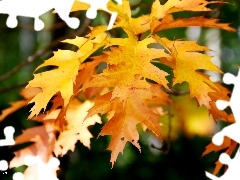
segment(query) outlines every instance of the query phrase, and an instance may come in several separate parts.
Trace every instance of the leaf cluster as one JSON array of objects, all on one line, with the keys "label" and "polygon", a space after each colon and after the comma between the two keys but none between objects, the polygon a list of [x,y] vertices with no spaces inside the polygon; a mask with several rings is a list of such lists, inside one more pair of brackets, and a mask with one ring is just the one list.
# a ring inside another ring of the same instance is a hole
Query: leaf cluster
[{"label": "leaf cluster", "polygon": [[[90,148],[90,140],[92,136],[87,127],[96,123],[101,123],[101,115],[107,114],[108,121],[101,130],[99,136],[111,135],[112,139],[107,149],[111,151],[111,164],[115,162],[119,153],[122,152],[127,142],[131,143],[140,150],[138,129],[136,125],[140,124],[143,129],[147,129],[154,133],[162,141],[160,118],[165,114],[164,108],[169,106],[176,107],[176,103],[173,97],[175,93],[174,87],[187,81],[190,97],[196,99],[198,106],[204,106],[215,121],[220,119],[229,122],[234,122],[233,117],[225,112],[217,109],[215,103],[219,99],[229,100],[229,91],[219,83],[211,81],[208,75],[204,74],[203,70],[222,72],[218,67],[211,62],[211,56],[203,53],[209,49],[192,41],[176,40],[172,41],[158,35],[160,31],[173,28],[191,26],[212,27],[234,32],[237,32],[227,24],[218,22],[218,20],[201,16],[186,18],[174,18],[173,13],[185,11],[204,12],[212,11],[207,6],[214,3],[220,3],[215,1],[195,0],[169,0],[163,5],[157,0],[152,4],[151,13],[134,18],[132,17],[129,2],[124,0],[122,5],[117,5],[110,1],[108,5],[109,10],[118,12],[118,17],[112,30],[108,31],[106,26],[91,27],[91,32],[84,37],[79,37],[64,40],[63,43],[69,43],[79,48],[75,51],[69,50],[61,50],[55,51],[52,57],[44,61],[36,70],[46,67],[54,67],[49,70],[34,74],[33,78],[22,92],[24,100],[13,103],[11,107],[2,111],[0,120],[3,120],[6,116],[29,103],[34,103],[30,114],[29,119],[41,122],[41,126],[28,129],[15,139],[17,144],[30,141],[35,143],[16,152],[15,157],[11,162],[10,167],[22,166],[24,157],[28,154],[39,155],[45,163],[54,155],[63,157],[69,150],[73,150],[78,139],[86,146]],[[115,37],[113,32],[117,29],[121,29],[126,34],[125,38]],[[169,67],[172,75],[171,84],[168,79],[169,72],[165,72],[161,65]],[[72,11],[84,10],[76,0]],[[97,56],[93,55],[97,50],[101,50],[101,54]],[[211,145],[206,152],[215,150]],[[98,71],[103,64],[107,66]]]}]

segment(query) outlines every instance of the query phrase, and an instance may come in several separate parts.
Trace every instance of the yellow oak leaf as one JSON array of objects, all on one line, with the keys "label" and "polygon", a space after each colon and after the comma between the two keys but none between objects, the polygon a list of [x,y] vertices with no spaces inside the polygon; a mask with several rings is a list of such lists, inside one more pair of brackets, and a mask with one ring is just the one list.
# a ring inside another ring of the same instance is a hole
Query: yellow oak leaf
[{"label": "yellow oak leaf", "polygon": [[[170,58],[170,56],[161,49],[149,48],[148,45],[156,42],[152,37],[139,41],[134,38],[127,38],[123,40],[118,39],[117,41],[112,40],[109,45],[118,45],[118,47],[112,47],[103,55],[94,57],[95,60],[100,59],[108,64],[108,67],[102,73],[93,76],[92,80],[83,84],[82,90],[93,87],[106,87],[113,88],[113,91],[98,98],[94,101],[95,105],[89,111],[88,117],[98,113],[102,114],[107,113],[114,112],[110,120],[104,127],[100,134],[101,135],[112,135],[113,140],[111,142],[108,149],[112,151],[111,160],[112,164],[116,161],[117,155],[124,150],[123,149],[127,141],[132,142],[132,144],[139,148],[139,144],[137,142],[139,138],[136,128],[137,124],[142,123],[146,125],[148,129],[155,133],[157,137],[161,139],[160,128],[159,121],[158,123],[159,114],[154,113],[153,110],[148,107],[148,101],[154,99],[163,105],[170,101],[167,95],[161,91],[161,85],[168,89],[166,77],[167,73],[161,70],[152,64],[151,63],[152,60],[157,58],[164,57]],[[149,79],[159,84],[154,86],[145,79]],[[129,135],[128,125],[133,134]],[[119,128],[119,132],[115,130]],[[161,98],[160,95],[164,95]]]},{"label": "yellow oak leaf", "polygon": [[71,10],[71,12],[82,10],[88,10],[90,6],[91,5],[78,1],[80,0],[75,0]]},{"label": "yellow oak leaf", "polygon": [[215,3],[218,1],[213,1],[209,2],[205,0],[168,0],[165,4],[161,5],[159,0],[155,0],[152,6],[150,17],[153,19],[155,18],[160,19],[170,13],[182,11],[210,11],[212,10],[206,7],[209,4]]},{"label": "yellow oak leaf", "polygon": [[122,5],[117,5],[114,3],[110,1],[108,4],[108,9],[112,11],[114,11],[118,13],[118,17],[115,23],[115,24],[117,24],[112,27],[114,28],[120,27],[131,32],[135,35],[137,35],[146,31],[149,30],[149,21],[150,23],[149,15],[143,15],[137,18],[132,18],[131,15],[131,10],[129,2],[130,1],[124,0],[123,1]]},{"label": "yellow oak leaf", "polygon": [[66,107],[70,99],[73,94],[73,87],[77,73],[78,73],[79,61],[75,56],[75,52],[67,50],[59,50],[56,52],[54,52],[54,56],[47,60],[41,65],[37,69],[37,70],[43,67],[50,66],[55,66],[58,68],[40,73],[34,75],[34,79],[30,81],[27,87],[38,87],[42,89],[42,92],[38,93],[30,102],[30,103],[34,102],[36,104],[32,107],[30,116],[28,117],[31,118],[35,115],[38,115],[42,108],[45,110],[46,107],[51,98],[57,93],[60,92],[62,97],[64,100],[64,107]]},{"label": "yellow oak leaf", "polygon": [[92,74],[91,75],[97,74],[96,69],[97,66],[102,62],[103,62],[103,59],[95,57],[96,58],[92,57],[93,61],[84,63],[80,65],[78,75],[77,73],[76,79],[76,83],[74,87],[74,94],[77,95],[80,91],[79,92],[80,86],[81,88],[83,84],[90,81],[92,78],[93,77],[88,75]]},{"label": "yellow oak leaf", "polygon": [[168,57],[169,55],[165,53],[163,49],[146,48],[149,44],[155,42],[152,38],[148,38],[144,40],[137,43],[137,40],[135,46],[124,46],[124,41],[122,46],[116,47],[112,47],[110,52],[105,53],[109,56],[104,55],[105,61],[109,64],[108,68],[104,69],[103,73],[95,76],[91,81],[84,84],[83,89],[90,87],[108,87],[123,86],[132,85],[138,75],[138,79],[144,78],[144,79],[148,78],[162,85],[167,89],[167,81],[165,77],[167,73],[161,70],[152,64],[151,65],[151,61],[156,58],[164,57]]},{"label": "yellow oak leaf", "polygon": [[[77,37],[74,39],[67,39],[63,41],[61,42],[63,42],[75,45],[76,46],[79,48],[76,52],[76,57],[80,63],[84,62],[88,57],[92,55],[92,53],[93,53],[101,47],[106,45],[107,41],[105,40],[109,37],[108,36],[104,31],[105,31],[105,27],[100,27],[102,28],[97,27],[95,28],[91,28],[91,33],[86,36],[90,36],[88,38],[78,37]],[[93,33],[95,34],[92,34]]]},{"label": "yellow oak leaf", "polygon": [[171,59],[174,63],[172,65],[174,76],[173,85],[184,82],[188,82],[189,84],[190,93],[191,97],[196,97],[197,100],[200,106],[205,105],[210,110],[210,105],[209,103],[213,100],[209,97],[209,93],[219,91],[218,86],[210,80],[208,76],[207,76],[202,73],[196,71],[205,69],[203,70],[215,71],[221,73],[221,70],[211,62],[211,56],[199,52],[208,50],[208,48],[201,46],[197,44],[193,41],[171,41],[165,38],[160,38],[157,36],[155,36],[155,39],[166,48],[169,52]]}]

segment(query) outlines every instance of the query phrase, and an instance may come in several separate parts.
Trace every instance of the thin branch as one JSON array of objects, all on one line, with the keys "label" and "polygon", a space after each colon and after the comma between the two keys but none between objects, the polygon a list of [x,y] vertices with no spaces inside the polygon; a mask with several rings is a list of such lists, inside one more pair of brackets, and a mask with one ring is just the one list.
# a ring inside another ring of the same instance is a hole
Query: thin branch
[{"label": "thin branch", "polygon": [[170,144],[165,142],[165,141],[162,141],[162,146],[161,147],[157,147],[153,144],[150,145],[150,147],[160,151],[164,153],[165,154],[167,154],[169,151],[169,145],[167,144]]},{"label": "thin branch", "polygon": [[83,23],[83,24],[79,26],[81,26],[84,28],[79,28],[79,29],[76,33],[76,35],[82,35],[85,31],[89,25],[90,23],[90,19],[86,18]]},{"label": "thin branch", "polygon": [[28,57],[28,59],[23,61],[17,66],[12,69],[3,75],[0,76],[0,82],[1,82],[9,78],[20,70],[20,69],[36,60],[39,57],[49,50],[55,47],[59,44],[61,43],[58,38],[58,40],[54,41],[48,45],[41,49],[37,51],[32,55]]},{"label": "thin branch", "polygon": [[185,90],[171,89],[170,91],[164,88],[161,89],[168,94],[171,94],[175,96],[185,95],[190,93],[190,91],[189,90]]},{"label": "thin branch", "polygon": [[61,40],[74,36],[78,35],[83,34],[83,33],[86,29],[86,28],[90,21],[89,19],[86,19],[83,24],[83,28],[79,28],[79,29],[76,33],[69,36],[69,35],[64,36],[59,39],[54,41],[48,45],[41,49],[37,51],[32,55],[28,57],[28,59],[23,61],[17,66],[12,69],[3,75],[0,76],[0,82],[1,82],[9,78],[16,73],[25,66],[33,62],[38,58],[48,51],[49,50],[53,48],[58,46],[61,42]]},{"label": "thin branch", "polygon": [[0,89],[0,93],[5,93],[17,88],[21,88],[27,85],[27,83],[22,83],[24,84],[13,85],[8,87],[2,88]]}]

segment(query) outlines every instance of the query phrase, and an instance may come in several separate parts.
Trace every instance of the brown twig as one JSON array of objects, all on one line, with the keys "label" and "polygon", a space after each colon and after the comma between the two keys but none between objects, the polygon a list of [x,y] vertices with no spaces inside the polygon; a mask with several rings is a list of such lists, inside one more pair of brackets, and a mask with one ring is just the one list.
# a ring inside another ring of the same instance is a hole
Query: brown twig
[{"label": "brown twig", "polygon": [[10,91],[14,89],[23,87],[27,85],[27,83],[22,83],[24,84],[19,84],[10,86],[8,87],[2,88],[0,89],[0,93],[5,93]]},{"label": "brown twig", "polygon": [[45,53],[49,50],[55,47],[59,44],[61,43],[59,39],[55,41],[54,41],[48,45],[41,49],[37,51],[32,55],[27,58],[27,59],[23,61],[18,65],[3,75],[0,76],[0,82],[5,80],[9,78],[20,70],[20,69],[36,60],[39,57]]},{"label": "brown twig", "polygon": [[164,88],[161,89],[168,94],[171,94],[175,96],[185,95],[190,93],[190,91],[189,90],[185,90],[171,89],[170,91]]}]

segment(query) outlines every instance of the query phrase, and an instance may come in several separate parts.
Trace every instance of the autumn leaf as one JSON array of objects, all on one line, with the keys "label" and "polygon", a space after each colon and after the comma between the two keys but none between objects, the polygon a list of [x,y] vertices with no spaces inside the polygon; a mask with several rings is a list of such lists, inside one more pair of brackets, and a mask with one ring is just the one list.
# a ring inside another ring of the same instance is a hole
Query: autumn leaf
[{"label": "autumn leaf", "polygon": [[[96,123],[101,123],[101,119],[97,114],[93,116],[88,118],[84,121],[85,116],[86,117],[88,109],[89,109],[94,105],[89,101],[85,101],[84,103],[78,102],[80,101],[76,99],[72,99],[70,102],[66,111],[66,116],[67,126],[65,130],[61,131],[57,140],[55,144],[54,152],[56,156],[62,155],[62,156],[68,152],[68,150],[74,151],[75,147],[75,143],[76,144],[78,140],[84,145],[89,148],[90,148],[90,140],[93,136],[91,134],[88,129],[88,126],[93,125]],[[37,119],[38,121],[47,122],[53,120],[57,118],[59,113],[60,113],[60,109],[52,110],[49,114],[45,115],[40,115]]]},{"label": "autumn leaf", "polygon": [[97,70],[96,69],[99,64],[104,61],[103,59],[99,58],[90,58],[94,60],[93,61],[84,63],[85,64],[81,64],[79,68],[79,71],[76,77],[76,82],[74,88],[74,94],[76,95],[80,92],[79,90],[83,85],[84,84],[90,81],[91,79],[92,81],[92,76],[89,76],[89,74],[93,75],[97,74]]},{"label": "autumn leaf", "polygon": [[[234,151],[236,148],[238,143],[232,140],[230,142],[229,148],[224,152],[230,156]],[[216,175],[220,170],[223,165],[224,164],[220,163],[220,161],[218,161],[214,164],[216,164],[213,174],[215,174]]]},{"label": "autumn leaf", "polygon": [[5,119],[6,117],[19,109],[20,109],[28,104],[31,99],[37,94],[41,91],[40,90],[39,88],[26,88],[28,89],[23,89],[20,93],[23,98],[24,96],[24,100],[20,100],[15,102],[10,103],[11,105],[10,107],[5,109],[1,111],[0,120],[1,121]]},{"label": "autumn leaf", "polygon": [[108,4],[108,9],[110,10],[118,13],[118,16],[114,26],[113,25],[113,29],[119,27],[120,27],[131,32],[136,35],[137,35],[146,31],[149,30],[149,21],[150,23],[149,15],[144,15],[137,18],[132,18],[131,15],[131,10],[130,6],[129,1],[125,0],[121,1],[123,2],[122,5],[117,5],[114,3],[110,1]]},{"label": "autumn leaf", "polygon": [[66,107],[70,99],[73,94],[73,86],[78,71],[79,63],[78,59],[73,51],[63,50],[59,50],[56,52],[54,52],[54,56],[47,60],[41,65],[35,70],[37,70],[43,67],[50,66],[56,66],[57,68],[49,71],[36,74],[34,74],[34,79],[30,81],[27,87],[38,87],[42,89],[42,92],[38,93],[29,103],[35,103],[31,110],[31,115],[30,113],[29,118],[31,118],[35,115],[39,114],[42,108],[45,110],[48,103],[53,96],[58,92],[60,92],[62,97],[64,100],[64,107]]},{"label": "autumn leaf", "polygon": [[207,154],[209,154],[209,153],[214,151],[215,152],[225,149],[229,147],[232,140],[230,138],[226,137],[224,137],[224,139],[223,143],[219,146],[215,145],[216,144],[211,143],[205,147],[205,150],[202,155],[203,156]]},{"label": "autumn leaf", "polygon": [[[118,153],[123,151],[123,149],[127,141],[132,142],[132,144],[139,148],[138,142],[138,136],[136,126],[139,123],[143,123],[161,139],[160,128],[158,121],[159,116],[156,114],[148,107],[146,102],[157,96],[160,103],[164,104],[169,101],[170,102],[167,96],[159,97],[161,93],[161,85],[168,89],[166,78],[167,72],[162,71],[151,63],[153,59],[161,57],[168,57],[169,55],[165,53],[163,49],[148,48],[148,45],[156,42],[153,38],[146,38],[145,40],[137,42],[137,39],[128,38],[123,40],[113,41],[110,42],[111,45],[118,45],[118,47],[110,47],[111,51],[107,51],[104,55],[93,58],[96,59],[94,60],[101,59],[108,64],[108,68],[104,69],[103,73],[93,76],[93,79],[83,85],[82,89],[84,90],[91,87],[106,87],[113,88],[112,94],[103,95],[104,98],[97,98],[94,107],[90,109],[88,117],[94,114],[99,113],[103,114],[114,111],[114,115],[104,127],[100,134],[101,135],[112,135],[112,140],[108,149],[112,151],[111,161],[113,164],[116,160]],[[160,85],[154,89],[155,86],[146,81],[146,79],[151,79]],[[111,131],[109,129],[121,129],[123,135],[117,135],[115,130]],[[128,135],[130,130],[123,130],[126,126],[131,126],[132,136]],[[135,113],[129,114],[129,112],[133,112],[133,109]],[[96,103],[103,100],[105,102]],[[128,41],[133,42],[135,43],[128,43]],[[115,149],[112,144],[116,145]],[[122,137],[126,139],[122,141]],[[130,44],[136,44],[134,46]],[[106,96],[112,96],[107,98]],[[114,122],[120,122],[118,124]]]},{"label": "autumn leaf", "polygon": [[39,156],[42,160],[44,162],[48,162],[48,161],[52,156],[52,154],[56,139],[55,138],[55,131],[51,124],[46,124],[44,125],[30,128],[26,130],[24,130],[22,134],[15,139],[15,145],[23,144],[24,143],[29,142],[33,142],[33,144],[23,149],[21,149],[15,152],[15,157],[11,160],[10,164],[10,168],[20,166],[24,164],[24,158],[28,155],[35,156]]},{"label": "autumn leaf", "polygon": [[192,26],[213,27],[235,32],[236,32],[236,29],[229,27],[229,24],[223,23],[218,23],[218,19],[205,18],[201,16],[200,17],[184,18],[173,19],[172,13],[176,12],[185,11],[202,11],[204,12],[209,11],[213,11],[209,8],[205,6],[215,3],[224,3],[226,2],[198,0],[194,1],[188,0],[168,0],[165,4],[160,4],[160,0],[155,0],[152,5],[151,12],[149,15],[141,15],[140,17],[134,18],[131,17],[131,14],[129,2],[123,0],[123,5],[119,6],[109,2],[108,6],[110,10],[118,12],[118,19],[114,28],[119,27],[130,30],[135,35],[141,34],[151,29],[151,32],[154,33],[158,31],[166,29],[183,27]]},{"label": "autumn leaf", "polygon": [[158,118],[159,116],[149,109],[141,100],[137,98],[138,93],[134,92],[128,97],[123,106],[123,101],[119,101],[119,98],[115,98],[111,100],[112,96],[111,92],[101,96],[94,101],[95,105],[90,109],[87,118],[97,113],[104,114],[109,112],[114,111],[114,113],[112,117],[102,129],[99,135],[103,136],[104,135],[111,135],[112,139],[107,149],[112,151],[111,158],[112,166],[116,160],[119,153],[123,152],[126,142],[130,142],[140,150],[140,147],[138,143],[139,137],[136,127],[136,125],[142,122],[160,138],[161,138],[160,130],[160,126],[158,122]]},{"label": "autumn leaf", "polygon": [[[216,146],[215,144],[211,143],[205,147],[205,151],[203,152],[202,156],[204,156],[210,153],[211,152],[215,152],[226,149],[227,150],[223,151],[229,155],[231,155],[236,148],[238,143],[233,140],[227,137],[224,137],[224,141],[223,142],[220,146]],[[221,161],[216,161],[216,163],[214,164],[216,164],[213,174],[215,174],[215,175],[219,172],[223,165],[223,164],[219,162]]]},{"label": "autumn leaf", "polygon": [[210,1],[210,2],[203,0],[194,0],[196,1],[188,0],[169,0],[164,4],[162,6],[158,0],[155,0],[152,6],[151,12],[150,16],[152,20],[155,16],[155,18],[160,19],[167,15],[168,14],[175,12],[184,11],[210,11],[212,10],[206,7],[209,4],[216,3],[216,1]]},{"label": "autumn leaf", "polygon": [[[88,38],[78,37],[77,37],[74,39],[68,39],[61,42],[63,42],[71,44],[76,46],[79,48],[76,52],[76,55],[75,55],[79,62],[80,63],[84,62],[88,57],[92,55],[92,53],[93,53],[101,47],[105,46],[108,35],[104,32],[106,30],[105,27],[100,28],[96,27],[97,28],[91,28],[92,32],[86,36],[90,36]],[[92,36],[90,35],[94,32],[95,32],[94,36]],[[75,53],[72,51],[71,51],[71,52]]]},{"label": "autumn leaf", "polygon": [[147,48],[147,45],[154,42],[153,38],[149,38],[139,42],[136,42],[136,46],[123,46],[126,42],[124,41],[119,43],[120,46],[115,48],[111,47],[111,52],[106,53],[108,56],[104,59],[110,66],[100,74],[95,76],[91,81],[84,84],[83,89],[90,87],[108,87],[123,86],[131,84],[136,78],[134,77],[139,76],[138,79],[141,79],[141,77],[150,79],[162,85],[167,89],[167,81],[164,77],[168,74],[151,64],[151,60],[156,58],[169,56],[161,49]]},{"label": "autumn leaf", "polygon": [[63,42],[74,44],[80,48],[75,52],[68,50],[59,50],[54,52],[54,56],[47,60],[35,70],[38,70],[43,67],[54,66],[58,68],[44,72],[39,73],[34,75],[34,79],[30,81],[27,87],[38,87],[42,89],[42,92],[38,93],[29,103],[35,103],[31,110],[31,114],[29,116],[31,119],[34,115],[38,115],[40,113],[41,109],[45,110],[47,105],[50,100],[56,93],[60,92],[61,96],[64,100],[64,108],[66,108],[69,102],[69,101],[73,94],[73,90],[76,77],[78,73],[78,69],[81,62],[82,62],[90,55],[100,47],[105,45],[104,40],[106,38],[106,34],[103,33],[98,35],[95,39],[89,39],[78,37],[72,39],[64,40]]},{"label": "autumn leaf", "polygon": [[160,38],[157,36],[154,38],[161,44],[169,51],[169,55],[172,57],[167,60],[172,61],[173,74],[174,73],[173,85],[184,82],[188,82],[189,84],[190,93],[191,97],[196,97],[197,100],[200,106],[203,105],[210,109],[209,103],[212,101],[208,94],[212,92],[216,92],[219,90],[217,85],[210,80],[208,76],[196,71],[202,69],[211,71],[215,71],[221,73],[221,70],[211,62],[211,56],[199,52],[209,50],[206,47],[198,45],[193,41],[171,41],[165,38]]},{"label": "autumn leaf", "polygon": [[[112,139],[107,149],[112,151],[111,158],[110,162],[112,162],[112,166],[116,160],[119,153],[120,152],[124,153],[123,152],[123,150],[127,141],[131,142],[134,145],[140,150],[140,146],[138,143],[139,137],[138,133],[136,129],[136,125],[141,121],[135,118],[134,117],[133,111],[130,110],[134,110],[129,101],[127,101],[125,107],[126,105],[126,110],[115,112],[114,116],[110,119],[110,120],[102,129],[99,135],[111,135]],[[121,103],[119,103],[119,108],[122,108]]]},{"label": "autumn leaf", "polygon": [[[220,69],[211,62],[211,57],[203,53],[209,48],[198,45],[195,41],[170,40],[166,38],[157,36],[155,33],[162,30],[190,26],[213,27],[235,32],[227,23],[221,23],[216,19],[209,18],[202,16],[187,18],[174,18],[173,13],[184,11],[212,11],[207,6],[218,1],[192,0],[169,0],[164,4],[157,0],[153,2],[150,14],[142,15],[136,18],[132,17],[129,1],[123,0],[123,4],[119,5],[109,0],[108,9],[119,14],[112,31],[108,31],[106,26],[89,27],[91,32],[83,37],[78,37],[61,41],[78,47],[76,51],[66,50],[60,50],[53,52],[53,56],[37,68],[33,80],[29,81],[26,91],[30,89],[37,89],[32,95],[24,96],[24,100],[13,102],[12,106],[2,111],[0,121],[10,114],[29,103],[35,103],[28,118],[42,122],[42,126],[31,128],[23,132],[16,140],[17,145],[30,141],[35,143],[16,152],[15,157],[11,162],[11,168],[24,164],[23,160],[26,155],[38,155],[46,163],[52,156],[52,152],[61,156],[75,149],[75,145],[78,140],[85,146],[90,148],[90,140],[92,136],[88,129],[89,125],[95,125],[96,122],[101,123],[99,114],[107,114],[108,121],[103,127],[99,136],[110,135],[112,139],[107,149],[111,151],[111,160],[112,166],[116,161],[118,154],[122,152],[127,142],[131,143],[140,150],[138,130],[136,126],[140,124],[146,127],[160,139],[167,129],[162,116],[168,112],[157,113],[156,109],[163,111],[164,107],[172,108],[180,121],[187,120],[186,127],[177,124],[175,130],[180,128],[185,129],[190,134],[201,131],[207,133],[211,130],[213,122],[208,124],[208,128],[194,128],[200,124],[195,118],[198,112],[198,119],[203,119],[201,123],[211,119],[209,115],[215,120],[220,119],[232,123],[234,119],[232,115],[217,109],[215,102],[219,99],[229,100],[229,91],[218,83],[212,82],[207,75],[202,72],[206,70],[222,73]],[[186,81],[189,86],[190,94],[179,98],[168,96],[174,92],[171,88]],[[87,10],[89,5],[76,0],[71,11]],[[31,171],[38,171],[37,167],[29,167],[25,175],[32,176]],[[225,145],[230,147],[226,153],[231,154],[236,144],[232,143]],[[118,38],[118,29],[124,30],[124,37]],[[209,145],[205,153],[219,149]],[[170,67],[170,71],[166,72],[161,68],[162,65]],[[218,162],[215,173],[222,167]],[[92,56],[98,49],[102,54]],[[54,139],[57,131],[59,133],[58,140]],[[93,98],[94,105],[87,100]],[[161,132],[160,123],[164,125]],[[202,107],[198,108],[196,102]],[[42,72],[42,68],[48,69]],[[168,79],[173,80],[171,84]],[[189,104],[184,106],[183,102]]]},{"label": "autumn leaf", "polygon": [[90,125],[94,125],[96,123],[101,123],[101,119],[97,114],[84,120],[87,114],[87,110],[94,105],[88,101],[86,101],[82,104],[78,101],[77,100],[73,100],[70,104],[67,111],[66,118],[68,121],[67,130],[61,132],[59,137],[58,138],[55,149],[54,151],[56,155],[62,155],[66,154],[68,150],[70,150],[74,151],[76,142],[79,140],[84,145],[89,148],[90,148],[90,138],[92,138],[93,137],[91,133],[89,132],[88,128]]}]

